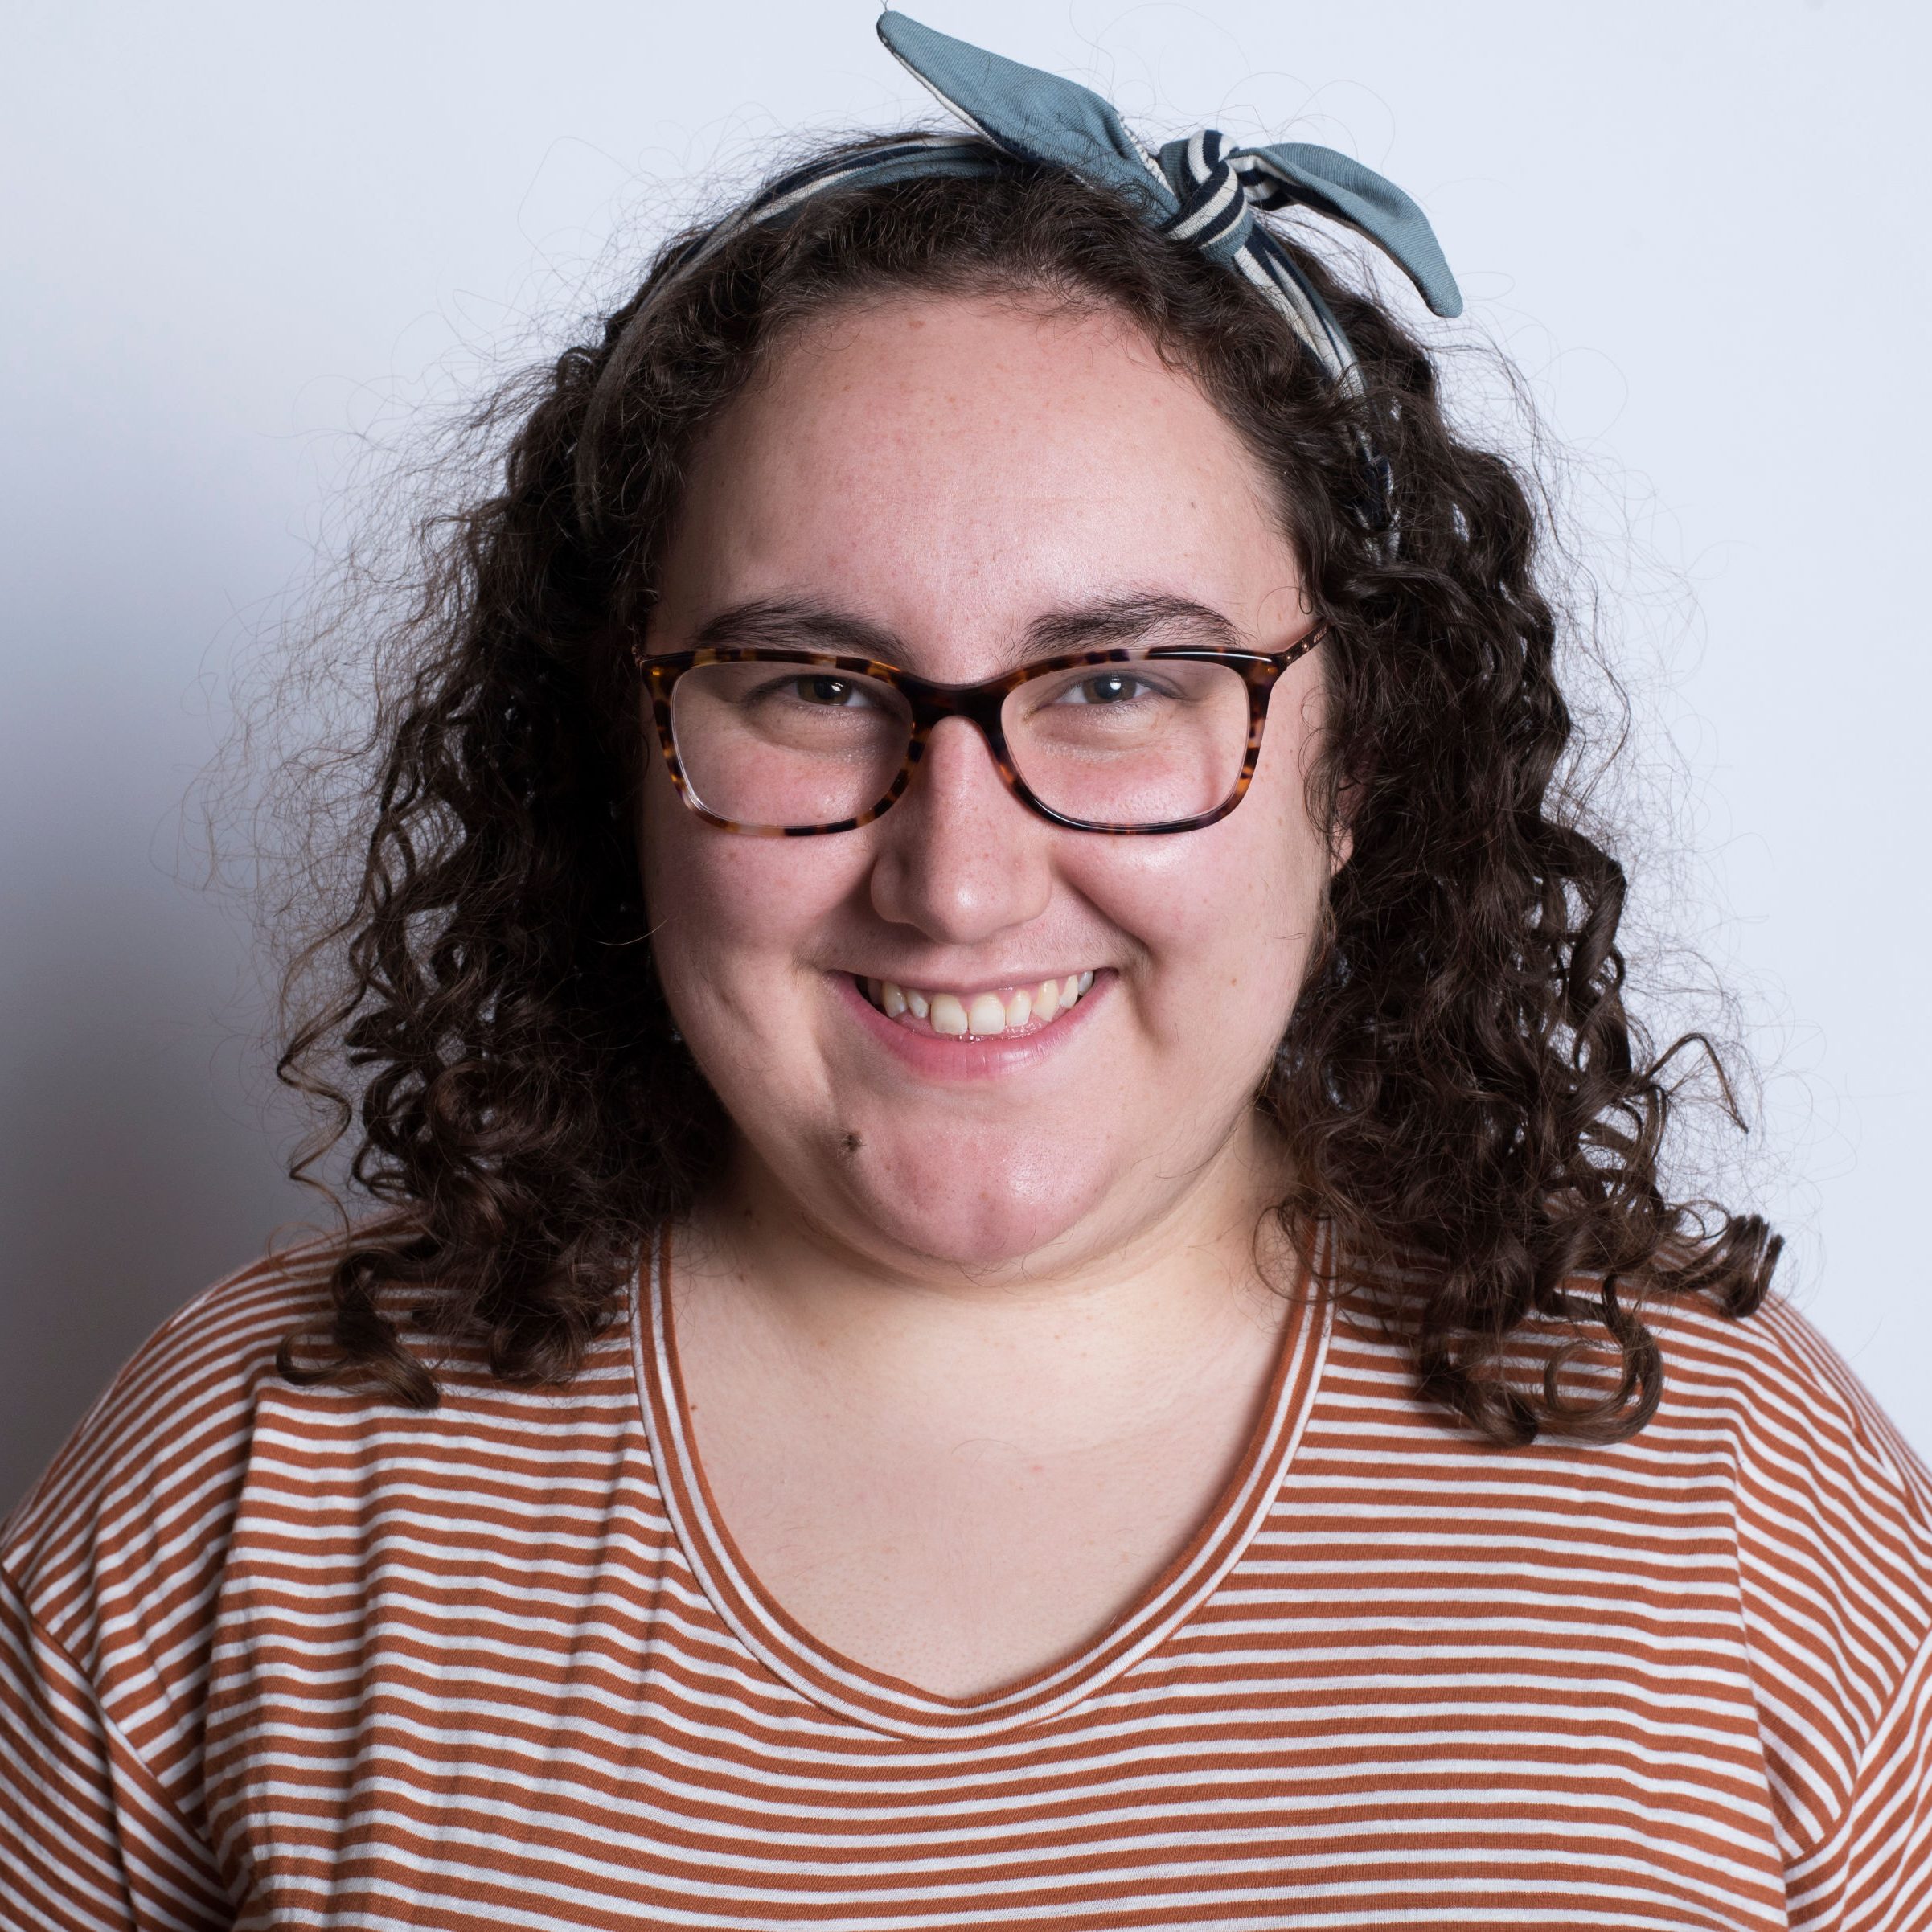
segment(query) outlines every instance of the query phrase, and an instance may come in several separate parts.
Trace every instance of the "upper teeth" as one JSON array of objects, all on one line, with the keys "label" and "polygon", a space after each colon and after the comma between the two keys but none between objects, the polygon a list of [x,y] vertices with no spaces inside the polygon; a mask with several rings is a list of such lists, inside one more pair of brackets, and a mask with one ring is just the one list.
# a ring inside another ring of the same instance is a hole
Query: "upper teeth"
[{"label": "upper teeth", "polygon": [[1049,1021],[1074,1006],[1093,984],[1094,975],[1091,970],[1030,985],[971,995],[906,987],[885,979],[863,982],[875,1003],[889,1016],[896,1019],[910,1012],[915,1019],[929,1019],[934,1032],[944,1035],[984,1036],[1025,1026],[1031,1021]]}]

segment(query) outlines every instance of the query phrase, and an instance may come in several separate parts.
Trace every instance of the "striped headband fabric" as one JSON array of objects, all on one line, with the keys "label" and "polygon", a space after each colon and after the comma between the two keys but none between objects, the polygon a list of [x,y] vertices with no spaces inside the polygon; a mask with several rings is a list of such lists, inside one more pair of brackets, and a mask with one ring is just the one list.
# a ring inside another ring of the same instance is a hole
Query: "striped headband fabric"
[{"label": "striped headband fabric", "polygon": [[1063,168],[1086,182],[1124,194],[1151,225],[1253,281],[1273,299],[1331,379],[1354,386],[1356,360],[1336,321],[1274,235],[1254,219],[1256,211],[1301,204],[1362,234],[1401,267],[1434,314],[1447,318],[1461,314],[1462,297],[1425,215],[1410,198],[1376,172],[1334,150],[1301,142],[1238,148],[1210,129],[1151,150],[1130,131],[1110,104],[1081,84],[1008,60],[885,10],[876,27],[884,45],[952,113],[976,131],[979,142],[937,134],[909,138],[802,168],[778,179],[701,239],[675,267],[694,265],[748,224],[782,219],[806,199],[833,189],[934,175],[987,175],[996,169],[982,142],[1019,160]]},{"label": "striped headband fabric", "polygon": [[[998,172],[1003,157],[1066,170],[1085,182],[1122,195],[1151,226],[1249,281],[1274,303],[1327,376],[1352,394],[1362,388],[1355,355],[1338,322],[1279,240],[1255,214],[1298,205],[1343,224],[1371,241],[1403,270],[1433,313],[1447,318],[1461,314],[1462,297],[1425,215],[1412,199],[1379,174],[1336,150],[1301,142],[1234,147],[1211,129],[1151,150],[1126,126],[1111,105],[1085,87],[973,47],[887,9],[876,26],[884,45],[954,114],[974,130],[974,136],[917,134],[809,164],[773,181],[665,265],[667,281],[701,263],[748,226],[785,219],[806,201],[833,190],[934,176],[984,177]],[[1364,442],[1364,462],[1372,475],[1369,520],[1386,527],[1391,482],[1386,463]],[[621,343],[598,388],[620,385],[628,359]]]},{"label": "striped headband fabric", "polygon": [[1461,314],[1462,297],[1425,215],[1412,199],[1379,174],[1335,150],[1305,143],[1231,147],[1217,130],[1203,130],[1151,151],[1125,125],[1110,103],[1083,86],[976,48],[888,9],[880,16],[877,31],[886,47],[947,108],[1003,152],[1029,161],[1063,167],[1083,180],[1123,193],[1151,225],[1250,280],[1270,296],[1331,379],[1357,387],[1355,356],[1335,318],[1274,236],[1253,218],[1257,211],[1300,204],[1358,232],[1401,267],[1434,314],[1447,318]]}]

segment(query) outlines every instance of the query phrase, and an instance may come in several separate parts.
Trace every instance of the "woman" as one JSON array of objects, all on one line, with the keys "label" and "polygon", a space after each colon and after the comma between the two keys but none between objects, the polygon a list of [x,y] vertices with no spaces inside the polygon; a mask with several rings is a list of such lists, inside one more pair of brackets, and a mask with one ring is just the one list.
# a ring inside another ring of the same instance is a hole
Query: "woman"
[{"label": "woman", "polygon": [[1659,1166],[1672,1077],[1622,1004],[1621,874],[1556,779],[1570,739],[1534,516],[1521,479],[1445,422],[1429,358],[1392,314],[1254,215],[1288,199],[1360,228],[1450,311],[1454,286],[1413,204],[1342,158],[1292,146],[1226,155],[1212,134],[1146,156],[1101,101],[887,15],[881,35],[977,132],[839,147],[659,258],[634,299],[529,396],[499,492],[455,525],[416,618],[417,672],[387,712],[363,879],[327,941],[347,976],[288,1044],[287,1077],[332,1096],[332,1051],[357,1073],[358,1179],[382,1212],[199,1297],[143,1349],[6,1528],[6,1923],[40,1926],[1912,1926],[1932,1925],[1932,1487],[1870,1402],[1799,1319],[1764,1300],[1778,1244],[1760,1222],[1679,1204]]}]

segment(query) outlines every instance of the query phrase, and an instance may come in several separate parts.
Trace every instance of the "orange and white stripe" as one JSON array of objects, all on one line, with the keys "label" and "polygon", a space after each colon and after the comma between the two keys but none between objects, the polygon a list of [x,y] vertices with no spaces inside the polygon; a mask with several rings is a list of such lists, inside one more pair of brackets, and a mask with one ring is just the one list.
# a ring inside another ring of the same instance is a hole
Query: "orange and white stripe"
[{"label": "orange and white stripe", "polygon": [[563,1927],[931,1928],[1789,1927],[1924,1932],[1932,1917],[1932,1481],[1823,1342],[1786,1308],[1734,1324],[1688,1307],[1660,1313],[1670,1377],[1658,1417],[1631,1443],[1494,1450],[1414,1399],[1401,1349],[1340,1308],[1295,1315],[1248,1454],[1195,1541],[1088,1651],[981,1698],[940,1697],[837,1655],[790,1618],[746,1567],[709,1498],[688,1430],[663,1280],[654,1270],[575,1385],[559,1393],[501,1388],[475,1358],[447,1364],[443,1407],[422,1415],[279,1380],[273,1346],[317,1311],[327,1252],[318,1245],[246,1269],[189,1304],[141,1350],[0,1536],[0,1927],[115,1932],[271,1927],[498,1932]]}]

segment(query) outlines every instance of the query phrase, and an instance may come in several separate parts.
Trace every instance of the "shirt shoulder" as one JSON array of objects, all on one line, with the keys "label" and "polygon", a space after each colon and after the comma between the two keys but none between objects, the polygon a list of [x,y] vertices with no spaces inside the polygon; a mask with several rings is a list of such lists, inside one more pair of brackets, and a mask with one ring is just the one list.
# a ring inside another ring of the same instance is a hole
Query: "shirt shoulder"
[{"label": "shirt shoulder", "polygon": [[187,1719],[207,1676],[207,1632],[249,1459],[254,1416],[265,1387],[281,1382],[275,1357],[282,1339],[323,1316],[339,1237],[322,1237],[252,1261],[192,1298],[150,1335],[87,1413],[36,1484],[0,1526],[0,1576],[39,1642],[65,1658],[137,1752],[152,1745],[157,1776],[190,1775],[199,1728]]},{"label": "shirt shoulder", "polygon": [[[1740,1321],[1688,1302],[1647,1312],[1665,1354],[1666,1389],[1656,1414],[1627,1452],[1721,1473],[1732,1496],[1737,1589],[1757,1696],[1760,1739],[1778,1776],[1792,1843],[1811,1851],[1794,1862],[1795,1881],[1815,1860],[1842,1860],[1844,1836],[1865,1797],[1932,1744],[1932,1473],[1836,1352],[1789,1302],[1773,1302]],[[1922,1807],[1928,1782],[1922,1771],[1910,1778]]]},{"label": "shirt shoulder", "polygon": [[1770,1301],[1749,1316],[1736,1320],[1688,1300],[1646,1312],[1665,1354],[1666,1389],[1656,1415],[1639,1439],[1722,1449],[1735,1468],[1741,1507],[1741,1536],[1769,1564],[1801,1564],[1819,1579],[1870,1598],[1874,1614],[1898,1616],[1922,1633],[1932,1622],[1932,1473],[1840,1355],[1788,1301]]}]

